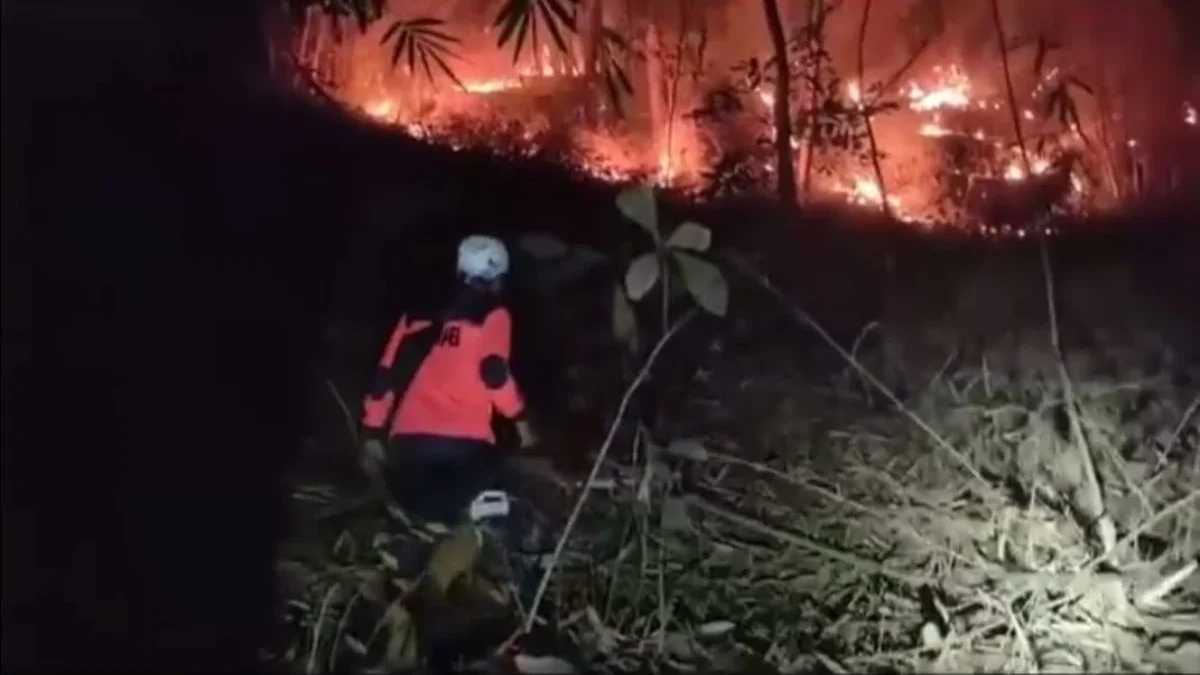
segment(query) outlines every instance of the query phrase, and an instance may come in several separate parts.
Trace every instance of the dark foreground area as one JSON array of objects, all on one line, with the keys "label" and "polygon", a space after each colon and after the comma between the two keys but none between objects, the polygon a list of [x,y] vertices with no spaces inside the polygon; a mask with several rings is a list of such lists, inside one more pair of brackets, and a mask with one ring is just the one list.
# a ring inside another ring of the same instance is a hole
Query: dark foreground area
[{"label": "dark foreground area", "polygon": [[[117,9],[95,3],[9,3],[4,7],[4,137],[3,650],[6,668],[97,666],[203,670],[252,668],[275,620],[274,564],[286,499],[282,475],[310,422],[305,419],[313,360],[320,355],[331,302],[370,336],[395,308],[437,301],[410,282],[441,278],[436,256],[424,256],[416,243],[446,248],[466,229],[555,229],[613,251],[622,246],[612,222],[611,189],[575,187],[570,199],[530,203],[536,193],[561,194],[571,180],[540,173],[550,183],[512,190],[517,178],[477,161],[389,140],[269,92],[254,15],[239,3],[211,2],[193,10],[129,1]],[[981,334],[1016,317],[996,311],[996,285],[1025,275],[981,275],[984,298],[946,290],[944,280],[970,267],[952,243],[932,252],[907,238],[855,238],[810,225],[767,237],[737,233],[751,213],[768,229],[784,219],[768,209],[706,216],[720,236],[742,249],[803,251],[763,264],[847,342],[867,320],[892,312],[945,314],[948,307]],[[1135,299],[1157,297],[1185,337],[1195,321],[1194,237],[1164,234],[1142,238],[1130,284]],[[350,224],[368,223],[372,194],[399,194],[378,211],[409,226],[433,223],[438,236],[405,235],[384,249],[408,266],[402,274],[346,281],[342,269],[375,246]],[[1080,247],[1075,256],[1125,257],[1124,233]],[[556,386],[548,375],[533,391],[550,401]],[[912,290],[910,297],[888,300],[889,283]],[[1102,310],[1109,291],[1081,292]],[[1036,298],[1036,278],[1010,292]],[[1183,360],[1194,359],[1187,337],[1178,339]],[[478,193],[495,176],[495,192]]]},{"label": "dark foreground area", "polygon": [[209,3],[189,9],[174,3],[4,3],[4,83],[4,490],[4,669],[114,667],[175,670],[251,669],[271,619],[272,559],[278,533],[283,439],[298,432],[305,361],[316,336],[319,302],[339,235],[334,214],[321,210],[331,177],[299,168],[310,147],[278,122],[286,115],[254,95],[256,19],[245,3]]}]

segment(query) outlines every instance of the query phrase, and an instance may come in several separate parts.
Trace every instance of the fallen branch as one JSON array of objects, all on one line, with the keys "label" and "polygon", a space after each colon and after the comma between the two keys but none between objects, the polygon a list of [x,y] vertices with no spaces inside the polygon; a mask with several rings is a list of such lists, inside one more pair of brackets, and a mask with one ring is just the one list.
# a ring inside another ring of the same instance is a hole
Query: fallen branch
[{"label": "fallen branch", "polygon": [[1106,511],[1099,477],[1092,454],[1091,445],[1082,423],[1077,399],[1072,381],[1068,372],[1063,355],[1059,333],[1057,310],[1054,294],[1055,289],[1053,273],[1049,257],[1049,250],[1046,235],[1040,234],[1040,255],[1051,333],[1051,347],[1055,360],[1057,373],[1063,392],[1064,405],[1068,418],[1074,447],[1077,451],[1084,474],[1083,499],[1088,502],[1086,516],[1092,520],[1090,530],[1099,541],[1102,550],[1106,553],[1111,551],[1116,542],[1116,528],[1111,516]]},{"label": "fallen branch", "polygon": [[735,512],[696,495],[689,495],[683,499],[686,504],[739,526],[790,545],[874,574],[878,574],[904,584],[918,586],[935,582],[931,578],[909,574],[886,567],[880,563],[848,552],[837,550],[798,533],[784,530],[763,521]]},{"label": "fallen branch", "polygon": [[1200,501],[1200,490],[1194,490],[1165,507],[1130,531],[1119,540],[1110,549],[1093,559],[1079,570],[1078,575],[1088,574],[1094,571],[1102,564],[1107,563],[1114,553],[1125,548],[1157,524],[1176,512],[1192,501]]},{"label": "fallen branch", "polygon": [[1190,576],[1197,571],[1200,562],[1194,560],[1180,569],[1166,577],[1138,597],[1136,604],[1141,607],[1148,607],[1157,605],[1177,587]]}]

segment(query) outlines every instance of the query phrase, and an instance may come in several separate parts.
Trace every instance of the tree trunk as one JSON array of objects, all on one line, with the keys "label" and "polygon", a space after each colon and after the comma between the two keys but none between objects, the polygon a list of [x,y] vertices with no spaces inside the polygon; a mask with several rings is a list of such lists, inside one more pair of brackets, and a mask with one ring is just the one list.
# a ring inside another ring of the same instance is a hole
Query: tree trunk
[{"label": "tree trunk", "polygon": [[685,65],[685,54],[687,37],[690,28],[691,0],[679,0],[679,23],[675,48],[671,56],[674,66],[669,87],[666,92],[667,104],[667,115],[664,159],[666,166],[660,166],[660,174],[665,169],[665,179],[668,183],[674,180],[676,169],[676,155],[674,139],[676,129],[675,125],[680,95],[679,88]]},{"label": "tree trunk", "polygon": [[327,26],[328,18],[323,14],[318,14],[314,20],[314,28],[315,34],[312,55],[312,68],[317,75],[320,81],[325,81],[328,75],[327,62],[327,53],[328,31]]},{"label": "tree trunk", "polygon": [[666,126],[665,120],[666,114],[664,95],[664,79],[661,41],[657,25],[651,20],[646,22],[646,34],[645,45],[646,49],[647,101],[650,118],[653,158],[656,166],[660,166],[663,159],[663,154],[665,150],[663,136]]},{"label": "tree trunk", "polygon": [[587,9],[586,24],[580,32],[584,36],[583,53],[583,72],[587,80],[592,86],[596,85],[601,40],[603,39],[604,17],[604,0],[590,0]]},{"label": "tree trunk", "polygon": [[1023,130],[1017,104],[1009,65],[1007,39],[1003,26],[999,9],[998,0],[992,0],[991,5],[993,22],[998,41],[1009,109],[1016,137],[1025,176],[1033,176],[1032,166],[1026,147]]},{"label": "tree trunk", "polygon": [[585,98],[583,106],[586,121],[589,126],[597,125],[603,118],[603,102],[606,95],[600,75],[601,44],[603,40],[604,22],[604,0],[591,0],[586,7],[585,21],[578,32],[582,40],[581,57],[582,79],[583,85],[581,89]]},{"label": "tree trunk", "polygon": [[778,197],[787,205],[795,205],[797,200],[796,180],[791,143],[793,137],[790,110],[790,81],[791,77],[787,46],[776,0],[763,0],[763,7],[775,55],[776,69],[776,82],[774,96],[773,114],[775,130],[776,168]]},{"label": "tree trunk", "polygon": [[299,61],[306,65],[309,58],[309,42],[310,42],[315,10],[310,8],[305,10],[302,19],[302,27],[294,49],[294,53]]},{"label": "tree trunk", "polygon": [[884,178],[879,157],[879,153],[870,113],[866,109],[866,105],[863,98],[866,90],[865,75],[865,42],[870,13],[872,6],[872,0],[865,0],[859,28],[857,58],[858,99],[855,103],[862,112],[862,118],[866,129],[872,161],[880,194],[880,203],[883,214],[890,219],[892,215]]},{"label": "tree trunk", "polygon": [[[812,173],[819,140],[817,134],[819,130],[818,123],[822,101],[822,89],[821,76],[824,57],[814,52],[807,79],[809,90],[808,112],[804,117],[804,130],[802,147],[803,157],[802,193],[806,200],[811,198]],[[806,31],[809,36],[810,43],[805,45],[805,49],[811,52],[811,41],[815,40],[820,47],[825,47],[825,22],[826,14],[823,0],[810,0],[808,9],[809,13]]]}]

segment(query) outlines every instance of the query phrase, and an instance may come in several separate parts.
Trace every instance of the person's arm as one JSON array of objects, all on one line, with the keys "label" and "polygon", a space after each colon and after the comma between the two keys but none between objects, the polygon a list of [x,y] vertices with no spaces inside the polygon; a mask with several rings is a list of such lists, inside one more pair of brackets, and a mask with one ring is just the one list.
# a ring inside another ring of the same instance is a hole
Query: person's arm
[{"label": "person's arm", "polygon": [[407,319],[402,316],[397,323],[380,359],[372,387],[364,398],[363,408],[362,426],[366,434],[386,433],[387,414],[398,394],[391,389],[390,375],[392,367],[400,346],[409,331]]},{"label": "person's arm", "polygon": [[511,420],[519,419],[525,411],[525,400],[512,375],[510,367],[512,322],[510,313],[502,307],[494,310],[485,318],[482,328],[483,357],[480,364],[481,370],[480,377],[490,394],[494,409],[503,416]]}]

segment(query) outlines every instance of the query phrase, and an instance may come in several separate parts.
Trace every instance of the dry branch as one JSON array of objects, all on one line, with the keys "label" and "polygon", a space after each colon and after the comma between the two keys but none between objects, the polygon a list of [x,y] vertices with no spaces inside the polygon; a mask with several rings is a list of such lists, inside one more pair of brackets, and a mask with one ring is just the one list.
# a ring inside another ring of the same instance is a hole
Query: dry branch
[{"label": "dry branch", "polygon": [[524,632],[530,631],[536,621],[538,608],[552,578],[572,531],[582,512],[593,485],[597,479],[633,395],[648,375],[653,364],[674,335],[696,315],[694,307],[676,321],[659,340],[647,357],[641,369],[628,387],[619,405],[614,419],[593,463],[591,470],[546,566],[522,628]]}]

